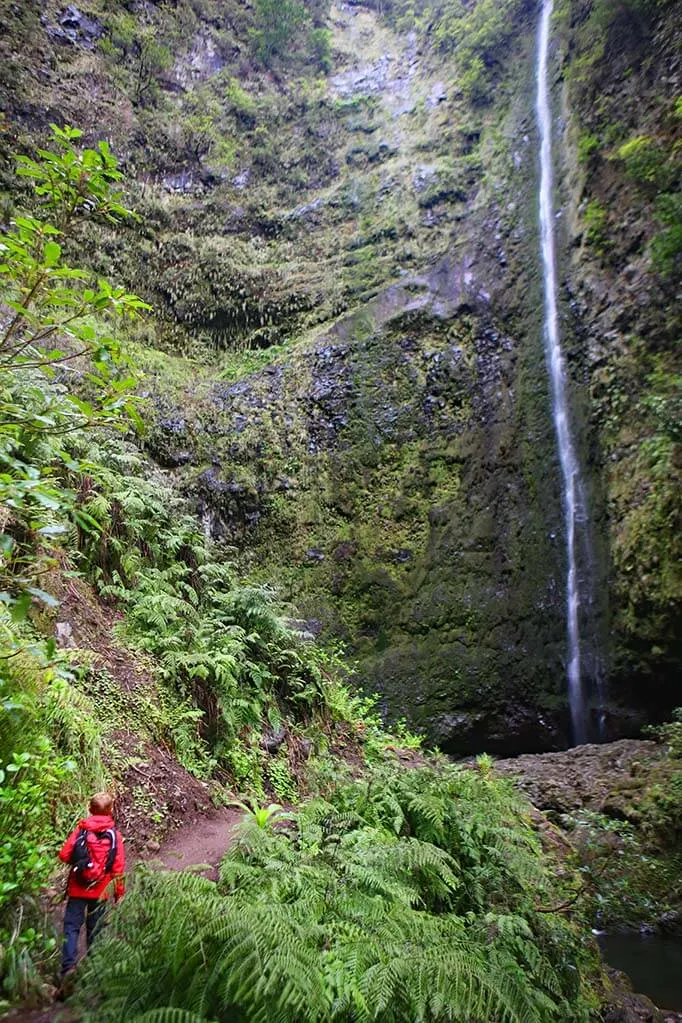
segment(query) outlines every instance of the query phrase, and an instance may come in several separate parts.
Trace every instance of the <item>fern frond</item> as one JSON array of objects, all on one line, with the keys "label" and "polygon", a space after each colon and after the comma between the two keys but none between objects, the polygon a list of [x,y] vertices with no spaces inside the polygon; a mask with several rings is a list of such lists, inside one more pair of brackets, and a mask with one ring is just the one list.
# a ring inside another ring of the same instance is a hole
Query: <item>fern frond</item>
[{"label": "fern frond", "polygon": [[190,1012],[182,1009],[170,1007],[162,1007],[144,1013],[135,1017],[130,1023],[216,1023],[216,1021],[207,1019],[207,1017]]}]

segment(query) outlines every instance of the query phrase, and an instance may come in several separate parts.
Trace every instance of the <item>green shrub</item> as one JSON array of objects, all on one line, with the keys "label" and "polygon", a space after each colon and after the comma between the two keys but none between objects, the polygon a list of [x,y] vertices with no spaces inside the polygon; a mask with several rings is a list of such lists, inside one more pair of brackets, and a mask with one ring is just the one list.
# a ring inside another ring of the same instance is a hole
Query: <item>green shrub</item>
[{"label": "green shrub", "polygon": [[582,810],[579,814],[563,819],[572,843],[578,851],[584,886],[578,907],[587,925],[611,929],[638,929],[642,923],[652,924],[670,905],[670,900],[679,884],[679,863],[662,857],[644,841],[642,831],[631,822],[614,819],[592,811]]},{"label": "green shrub", "polygon": [[107,15],[106,21],[108,32],[99,40],[99,46],[103,53],[113,61],[116,70],[124,72],[126,89],[135,105],[152,106],[159,100],[159,77],[173,65],[172,44],[179,42],[178,38],[164,38],[162,23],[146,24],[127,11],[117,10]]},{"label": "green shrub", "polygon": [[[40,152],[37,159],[19,157],[17,173],[30,180],[44,216],[16,216],[8,232],[0,237],[0,283],[3,301],[13,312],[0,332],[0,460],[4,468],[0,476],[0,602],[12,607],[14,615],[25,616],[33,600],[55,604],[38,583],[51,563],[48,552],[59,548],[60,538],[68,532],[69,517],[86,531],[94,525],[77,506],[69,474],[79,468],[64,438],[95,427],[128,425],[134,412],[130,392],[134,382],[117,338],[111,337],[107,317],[133,316],[148,306],[135,296],[64,262],[63,243],[73,237],[80,219],[93,219],[116,223],[133,214],[123,205],[119,185],[121,174],[106,142],[99,143],[96,149],[75,149],[80,130],[52,126],[53,150]],[[87,375],[88,389],[79,393],[54,380],[59,370],[75,362]]]},{"label": "green shrub", "polygon": [[648,136],[643,135],[632,138],[620,146],[617,151],[618,158],[623,161],[627,175],[635,182],[650,185],[657,185],[661,183],[664,173],[666,155],[655,140]]},{"label": "green shrub", "polygon": [[330,72],[332,68],[332,59],[331,44],[332,36],[331,31],[325,28],[314,28],[310,34],[310,52],[316,64],[326,73]]},{"label": "green shrub", "polygon": [[642,804],[643,819],[642,826],[644,833],[649,836],[650,840],[661,848],[674,849],[679,848],[679,843],[682,838],[682,762],[678,770],[668,771],[660,781],[653,784]]},{"label": "green shrub", "polygon": [[580,163],[586,164],[590,162],[595,155],[599,152],[601,143],[599,139],[596,135],[589,133],[582,133],[578,141],[578,159]]},{"label": "green shrub", "polygon": [[651,244],[652,261],[655,269],[665,277],[672,276],[675,272],[680,273],[682,258],[682,193],[663,193],[657,197],[655,213],[658,220],[665,227],[653,237]]},{"label": "green shrub", "polygon": [[269,65],[275,57],[285,58],[293,47],[298,34],[308,20],[305,5],[299,0],[255,0],[256,27],[251,32],[252,45],[257,56],[264,64]]},{"label": "green shrub", "polygon": [[610,247],[610,243],[607,232],[608,216],[607,212],[597,199],[588,202],[583,215],[583,220],[585,227],[585,236],[588,243],[598,255],[603,256]]}]

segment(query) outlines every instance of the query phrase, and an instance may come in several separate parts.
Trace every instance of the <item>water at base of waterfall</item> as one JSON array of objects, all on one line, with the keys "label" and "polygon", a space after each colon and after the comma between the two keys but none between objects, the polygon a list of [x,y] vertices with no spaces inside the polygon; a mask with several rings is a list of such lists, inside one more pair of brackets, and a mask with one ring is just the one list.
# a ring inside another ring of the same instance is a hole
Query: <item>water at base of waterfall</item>
[{"label": "water at base of waterfall", "polygon": [[551,137],[552,128],[547,65],[553,0],[543,0],[538,32],[537,65],[536,73],[537,89],[536,111],[540,140],[540,226],[542,263],[544,286],[544,340],[550,383],[553,417],[561,472],[567,560],[566,597],[567,639],[567,682],[574,743],[585,743],[590,737],[587,694],[585,688],[580,629],[581,611],[593,604],[592,594],[582,594],[578,565],[578,548],[589,550],[585,492],[570,422],[567,377],[558,324],[554,215],[552,202],[553,186]]}]

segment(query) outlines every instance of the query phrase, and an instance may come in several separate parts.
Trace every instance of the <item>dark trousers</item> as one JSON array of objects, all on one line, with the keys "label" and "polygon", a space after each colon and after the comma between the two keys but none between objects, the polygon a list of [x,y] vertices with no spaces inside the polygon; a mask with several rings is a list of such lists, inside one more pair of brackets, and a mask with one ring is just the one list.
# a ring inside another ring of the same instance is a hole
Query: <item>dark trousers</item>
[{"label": "dark trousers", "polygon": [[62,955],[62,974],[75,967],[78,959],[78,944],[80,933],[84,923],[86,927],[86,942],[89,949],[98,931],[102,915],[106,906],[106,902],[88,898],[76,897],[68,897],[65,910],[64,921],[64,939]]}]

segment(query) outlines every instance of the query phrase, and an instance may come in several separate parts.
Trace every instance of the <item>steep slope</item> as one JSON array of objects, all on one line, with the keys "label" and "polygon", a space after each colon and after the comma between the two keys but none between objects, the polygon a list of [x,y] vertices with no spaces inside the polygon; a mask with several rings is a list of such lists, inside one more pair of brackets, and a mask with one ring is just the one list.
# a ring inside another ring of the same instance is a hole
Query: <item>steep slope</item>
[{"label": "steep slope", "polygon": [[[415,36],[392,37],[374,14],[354,8],[334,16],[335,51],[345,56],[355,46],[352,69],[330,78],[330,91],[357,101],[368,88],[375,99],[370,112],[356,111],[352,127],[372,139],[374,123],[384,124],[378,153],[350,150],[336,193],[357,195],[355,215],[371,223],[372,235],[358,232],[346,242],[345,263],[367,267],[365,290],[345,298],[361,305],[332,329],[302,336],[258,376],[208,388],[204,401],[180,399],[183,415],[161,398],[166,437],[151,444],[169,464],[188,462],[178,473],[188,491],[197,493],[211,527],[247,545],[247,565],[283,582],[308,616],[353,646],[370,686],[382,692],[391,715],[405,714],[448,749],[536,747],[557,741],[555,707],[562,702],[561,668],[563,649],[560,521],[554,474],[543,469],[554,457],[536,309],[534,272],[526,301],[523,268],[534,263],[533,200],[535,153],[527,133],[531,131],[532,23],[494,108],[473,113],[450,68],[415,49]],[[325,192],[298,208],[309,218],[297,245],[311,247],[332,215]],[[362,35],[385,52],[374,62],[359,56],[355,39]],[[516,157],[514,189],[500,202],[496,194]],[[400,282],[376,293],[382,268],[386,267]],[[547,711],[547,726],[537,730],[537,705]],[[280,554],[285,538],[290,553],[284,566]],[[520,141],[513,157],[508,148],[512,138]],[[392,208],[401,214],[385,225]]]},{"label": "steep slope", "polygon": [[[528,3],[431,4],[416,14],[405,5],[342,4],[312,10],[312,25],[328,27],[327,43],[292,28],[287,44],[264,54],[261,8],[182,2],[173,9],[140,3],[115,13],[91,0],[76,10],[51,3],[7,22],[30,58],[7,77],[7,141],[27,144],[49,119],[75,120],[96,136],[102,124],[136,180],[132,190],[143,221],[121,242],[100,233],[82,242],[96,268],[121,275],[156,304],[157,319],[130,340],[148,371],[148,452],[168,469],[211,533],[236,546],[244,569],[280,586],[323,636],[343,639],[392,717],[405,715],[448,751],[541,749],[569,740],[565,693],[564,546],[557,464],[542,350],[536,216],[537,150],[533,111],[535,11]],[[674,90],[675,32],[671,5],[623,5],[613,12],[595,4],[564,4],[555,23],[555,100],[562,200],[562,327],[566,335],[579,446],[588,471],[600,599],[589,626],[611,688],[606,730],[615,734],[670,705],[680,588],[676,568],[675,436],[665,424],[674,415],[672,329],[645,311],[671,301],[672,286],[656,268],[634,272],[628,316],[619,311],[624,246],[644,269],[654,196],[642,208],[617,145],[654,123],[663,79]],[[633,212],[607,257],[596,252],[592,188]],[[609,102],[621,104],[623,118],[602,159],[599,139]],[[671,153],[677,123],[669,110],[655,141]],[[625,339],[649,330],[651,356]],[[626,70],[634,87],[623,96],[615,87]],[[623,25],[644,27],[621,44]],[[595,108],[595,88],[608,98]]]}]

